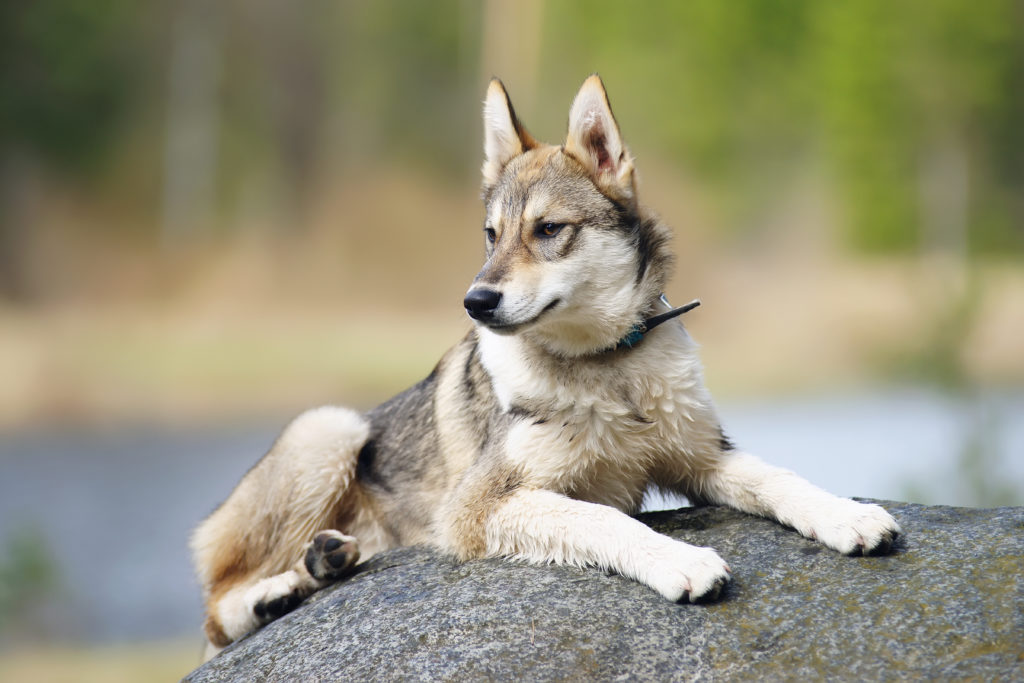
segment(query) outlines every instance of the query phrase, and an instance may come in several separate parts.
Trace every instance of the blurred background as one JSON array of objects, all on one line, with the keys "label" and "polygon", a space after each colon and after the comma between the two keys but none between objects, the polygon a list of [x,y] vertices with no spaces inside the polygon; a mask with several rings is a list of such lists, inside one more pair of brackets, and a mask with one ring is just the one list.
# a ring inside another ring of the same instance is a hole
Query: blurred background
[{"label": "blurred background", "polygon": [[366,408],[420,379],[468,326],[460,300],[482,259],[479,109],[488,78],[501,76],[524,123],[539,139],[561,142],[571,99],[587,74],[600,71],[641,175],[641,198],[675,228],[678,268],[667,295],[672,301],[704,300],[685,322],[703,348],[707,380],[735,442],[838,493],[937,504],[992,506],[1024,501],[1024,1],[963,0],[632,3],[555,0],[394,2],[21,0],[0,4],[0,680],[165,680],[181,676],[199,662],[201,606],[186,550],[188,534],[268,447],[289,416],[318,403],[337,402]]}]

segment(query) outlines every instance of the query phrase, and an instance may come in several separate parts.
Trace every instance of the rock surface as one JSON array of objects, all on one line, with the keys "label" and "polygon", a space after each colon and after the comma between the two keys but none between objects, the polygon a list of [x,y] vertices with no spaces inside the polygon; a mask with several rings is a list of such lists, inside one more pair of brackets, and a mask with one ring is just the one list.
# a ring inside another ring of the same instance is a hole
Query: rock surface
[{"label": "rock surface", "polygon": [[967,509],[882,502],[905,530],[891,556],[844,558],[773,523],[721,508],[694,508],[641,515],[643,521],[662,533],[696,544],[713,546],[731,565],[734,579],[719,602],[705,605],[671,604],[645,586],[597,570],[550,566],[536,567],[495,559],[458,564],[425,548],[403,548],[374,557],[353,577],[314,596],[300,608],[232,646],[188,676],[188,681],[365,680],[560,680],[825,679],[836,680],[927,679],[1024,680],[1024,508]]}]

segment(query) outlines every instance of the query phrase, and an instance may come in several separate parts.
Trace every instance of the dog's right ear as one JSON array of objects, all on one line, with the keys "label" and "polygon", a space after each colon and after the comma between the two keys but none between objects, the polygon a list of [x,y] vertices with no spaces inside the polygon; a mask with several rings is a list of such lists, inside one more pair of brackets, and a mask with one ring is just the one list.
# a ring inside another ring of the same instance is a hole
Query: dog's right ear
[{"label": "dog's right ear", "polygon": [[482,168],[483,184],[485,189],[493,186],[497,181],[504,166],[513,158],[537,146],[536,142],[519,121],[503,85],[499,79],[493,78],[488,87],[483,110],[485,160]]}]

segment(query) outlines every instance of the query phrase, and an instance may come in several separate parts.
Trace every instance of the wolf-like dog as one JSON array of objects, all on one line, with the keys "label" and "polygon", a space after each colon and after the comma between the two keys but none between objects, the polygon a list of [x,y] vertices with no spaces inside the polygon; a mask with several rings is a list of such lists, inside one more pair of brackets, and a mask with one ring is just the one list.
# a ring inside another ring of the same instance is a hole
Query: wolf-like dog
[{"label": "wolf-like dog", "polygon": [[662,294],[672,266],[669,229],[638,202],[633,158],[624,144],[599,76],[586,79],[571,105],[567,137],[560,147],[537,142],[520,123],[500,80],[490,82],[484,105],[483,230],[486,259],[463,300],[475,327],[444,356],[426,379],[364,415],[339,407],[321,407],[298,416],[225,501],[196,530],[190,542],[207,609],[205,631],[213,652],[290,610],[311,593],[345,576],[358,561],[398,545],[427,544],[460,558],[502,557],[604,568],[647,585],[672,601],[714,600],[730,578],[730,568],[715,551],[660,535],[634,518],[649,487],[685,496],[694,503],[724,505],[777,521],[844,554],[888,552],[901,527],[882,507],[836,497],[735,447],[726,436],[704,382],[695,344],[677,318],[655,325],[672,316]]}]

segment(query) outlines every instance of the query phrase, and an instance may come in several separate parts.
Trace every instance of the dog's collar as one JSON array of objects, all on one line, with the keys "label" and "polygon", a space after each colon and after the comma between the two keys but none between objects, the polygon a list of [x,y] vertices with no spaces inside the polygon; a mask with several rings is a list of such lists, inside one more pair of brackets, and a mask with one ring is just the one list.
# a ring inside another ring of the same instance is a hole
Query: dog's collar
[{"label": "dog's collar", "polygon": [[[641,342],[645,334],[655,327],[666,321],[677,317],[695,308],[701,304],[698,298],[681,307],[672,309],[666,312],[656,315],[634,324],[624,337],[620,339],[612,349],[616,350],[632,348]],[[665,305],[671,307],[663,293],[659,298]]]}]

